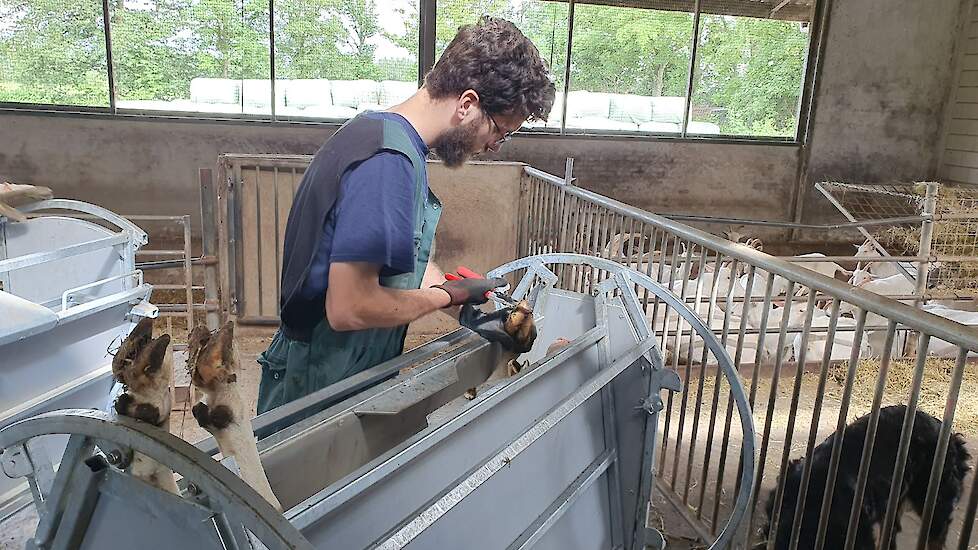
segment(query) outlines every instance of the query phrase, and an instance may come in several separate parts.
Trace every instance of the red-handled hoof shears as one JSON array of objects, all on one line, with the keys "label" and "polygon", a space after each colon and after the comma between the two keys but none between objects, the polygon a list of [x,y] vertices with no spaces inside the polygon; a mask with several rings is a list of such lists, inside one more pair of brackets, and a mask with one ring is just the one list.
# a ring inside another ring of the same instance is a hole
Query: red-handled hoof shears
[{"label": "red-handled hoof shears", "polygon": [[[484,279],[484,276],[464,266],[460,266],[456,269],[456,273],[445,273],[446,280],[459,280],[469,278]],[[515,306],[518,302],[510,294],[496,290],[486,292],[486,298],[508,306]]]}]

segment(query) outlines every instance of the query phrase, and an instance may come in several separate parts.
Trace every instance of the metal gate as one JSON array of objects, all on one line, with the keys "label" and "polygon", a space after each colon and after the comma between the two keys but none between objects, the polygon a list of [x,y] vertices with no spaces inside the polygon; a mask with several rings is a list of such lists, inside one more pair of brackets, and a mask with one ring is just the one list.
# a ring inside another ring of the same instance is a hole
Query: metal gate
[{"label": "metal gate", "polygon": [[[632,207],[573,185],[570,172],[563,178],[526,167],[517,256],[556,252],[572,252],[602,257],[637,269],[663,284],[698,312],[726,347],[746,387],[760,437],[757,477],[753,488],[740,487],[731,474],[738,469],[736,438],[731,438],[731,390],[721,388],[717,366],[692,345],[692,330],[655,298],[645,301],[646,313],[672,368],[680,373],[684,390],[670,396],[662,417],[661,453],[656,468],[658,485],[703,541],[713,541],[732,500],[742,491],[753,489],[748,522],[733,547],[826,548],[829,520],[840,513],[832,495],[842,475],[855,479],[853,502],[842,510],[846,550],[854,547],[873,451],[894,453],[878,547],[925,547],[928,527],[934,521],[935,503],[962,388],[966,367],[975,368],[966,358],[978,350],[978,330],[861,289],[683,224]],[[936,449],[928,448],[927,496],[919,530],[900,533],[897,523],[915,416],[924,399],[942,423]],[[813,487],[812,460],[805,460],[796,503],[785,505],[785,474],[793,458],[811,457],[817,443],[864,412],[870,420],[857,470],[841,471],[842,437],[827,444],[831,449],[824,492]],[[969,477],[959,512],[954,515],[948,541],[961,550],[969,548],[978,498],[974,480]],[[881,407],[889,402],[906,405],[897,449],[875,449]],[[916,357],[903,365],[910,383],[892,390],[899,349],[894,343],[902,337],[916,342]],[[587,292],[593,277],[586,271],[561,272],[561,287]],[[765,533],[776,533],[779,522],[790,522],[790,537],[766,540]],[[954,361],[935,367],[927,352],[936,351]],[[805,502],[819,503],[812,518]],[[939,383],[933,383],[935,368],[943,373]],[[769,499],[773,518],[763,511]],[[964,391],[978,392],[978,383]]]}]

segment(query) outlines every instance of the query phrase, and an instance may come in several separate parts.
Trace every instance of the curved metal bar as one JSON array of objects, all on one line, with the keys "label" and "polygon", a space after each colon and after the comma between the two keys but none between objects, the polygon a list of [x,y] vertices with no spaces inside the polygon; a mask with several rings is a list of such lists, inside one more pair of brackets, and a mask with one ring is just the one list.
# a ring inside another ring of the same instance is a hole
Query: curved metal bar
[{"label": "curved metal bar", "polygon": [[138,237],[137,242],[140,246],[147,243],[147,234],[139,226],[111,211],[99,206],[82,201],[67,199],[51,199],[32,203],[26,205],[18,206],[18,210],[24,213],[35,212],[43,210],[71,210],[95,216],[115,225],[122,230],[132,232]]},{"label": "curved metal bar", "polygon": [[[743,465],[740,485],[743,489],[737,496],[732,513],[716,540],[711,544],[710,548],[723,548],[732,540],[745,516],[751,497],[756,465],[754,425],[746,394],[731,360],[725,348],[700,318],[669,290],[647,275],[611,261],[591,256],[576,254],[555,253],[526,257],[503,265],[487,273],[487,277],[502,277],[511,272],[523,269],[531,269],[535,266],[542,267],[547,264],[587,265],[614,274],[621,274],[631,282],[640,285],[665,302],[681,316],[703,340],[704,344],[714,354],[730,385],[740,416],[744,439],[742,450]],[[513,296],[519,300],[523,296]]]},{"label": "curved metal bar", "polygon": [[6,449],[43,435],[78,434],[128,447],[153,459],[191,480],[206,494],[220,505],[221,512],[240,522],[271,549],[313,549],[303,535],[253,489],[231,471],[184,440],[151,426],[123,417],[116,418],[102,411],[79,409],[66,409],[42,414],[15,423],[0,430],[0,449]]},{"label": "curved metal bar", "polygon": [[526,166],[526,174],[561,187],[563,191],[606,209],[613,213],[620,214],[642,221],[692,243],[706,247],[717,253],[745,262],[758,268],[781,276],[819,292],[828,294],[866,310],[969,350],[978,352],[978,337],[971,327],[950,320],[842,282],[756,250],[745,245],[734,243],[668,218],[650,213],[573,185],[566,185],[563,179]]}]

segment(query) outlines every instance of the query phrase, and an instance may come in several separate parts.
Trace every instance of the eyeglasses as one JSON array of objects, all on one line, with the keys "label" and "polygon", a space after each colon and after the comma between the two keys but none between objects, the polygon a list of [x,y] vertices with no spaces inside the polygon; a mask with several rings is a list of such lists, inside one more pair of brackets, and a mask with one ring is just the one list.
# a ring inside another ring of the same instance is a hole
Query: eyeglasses
[{"label": "eyeglasses", "polygon": [[494,143],[501,144],[511,140],[515,130],[510,132],[503,132],[501,126],[497,123],[492,115],[486,111],[484,111],[487,116],[495,127],[497,132],[503,136]]}]

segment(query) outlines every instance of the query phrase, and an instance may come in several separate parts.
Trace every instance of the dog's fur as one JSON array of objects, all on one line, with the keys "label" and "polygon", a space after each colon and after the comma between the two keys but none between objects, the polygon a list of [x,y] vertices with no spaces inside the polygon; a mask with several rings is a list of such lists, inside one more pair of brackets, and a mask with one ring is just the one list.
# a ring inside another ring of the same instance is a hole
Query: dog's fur
[{"label": "dog's fur", "polygon": [[[902,405],[882,407],[854,544],[856,550],[873,550],[878,544],[876,532],[882,528],[906,407]],[[868,414],[854,421],[844,429],[839,467],[828,521],[824,549],[842,548],[845,541],[869,419]],[[915,417],[895,527],[897,533],[900,529],[900,521],[905,505],[909,504],[918,515],[922,514],[927,491],[927,487],[941,427],[941,421],[926,413],[918,410]],[[928,538],[928,550],[943,549],[955,505],[960,498],[970,456],[960,434],[954,433],[950,441]],[[812,451],[812,473],[802,517],[798,549],[802,550],[814,547],[824,491],[836,432]],[[795,459],[789,463],[774,548],[788,550],[793,519],[800,491],[804,465],[804,459]],[[776,495],[773,489],[769,495],[766,507],[768,522],[772,519]],[[768,539],[772,536],[769,523],[763,529]]]}]

